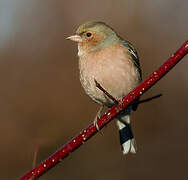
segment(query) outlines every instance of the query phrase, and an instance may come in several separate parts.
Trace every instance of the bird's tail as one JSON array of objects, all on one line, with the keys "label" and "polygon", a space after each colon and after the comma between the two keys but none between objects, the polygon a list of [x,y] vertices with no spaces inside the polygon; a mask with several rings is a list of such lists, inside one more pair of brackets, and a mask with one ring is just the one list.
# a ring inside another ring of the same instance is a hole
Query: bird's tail
[{"label": "bird's tail", "polygon": [[120,143],[122,147],[122,150],[123,154],[126,154],[130,152],[132,153],[136,153],[136,144],[132,131],[130,123],[130,114],[126,114],[128,115],[124,115],[119,117],[118,116],[117,125],[119,129],[120,139]]}]

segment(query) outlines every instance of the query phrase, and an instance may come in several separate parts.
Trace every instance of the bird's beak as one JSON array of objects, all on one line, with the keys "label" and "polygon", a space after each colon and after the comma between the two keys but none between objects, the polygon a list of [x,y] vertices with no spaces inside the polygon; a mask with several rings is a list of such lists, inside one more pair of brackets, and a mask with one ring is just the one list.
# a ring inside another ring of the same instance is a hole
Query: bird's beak
[{"label": "bird's beak", "polygon": [[81,36],[77,35],[74,35],[70,36],[65,39],[70,40],[77,42],[82,42],[82,40]]}]

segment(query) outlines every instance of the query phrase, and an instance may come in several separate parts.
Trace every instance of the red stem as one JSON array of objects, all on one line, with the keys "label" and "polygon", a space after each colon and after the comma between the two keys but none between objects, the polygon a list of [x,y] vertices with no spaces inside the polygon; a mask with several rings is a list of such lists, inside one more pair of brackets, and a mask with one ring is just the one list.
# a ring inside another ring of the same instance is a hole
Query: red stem
[{"label": "red stem", "polygon": [[[114,116],[118,114],[121,110],[126,108],[133,101],[144,93],[150,88],[159,80],[181,60],[188,52],[188,39],[168,60],[155,71],[144,81],[135,88],[135,89],[122,99],[122,104],[115,105],[109,110],[99,119],[97,123],[100,129],[102,128],[114,118]],[[27,180],[36,179],[42,175],[57,164],[63,159],[80,146],[91,137],[96,133],[98,132],[96,128],[92,122],[86,129],[85,129],[58,150],[46,160],[42,162],[35,168],[30,171],[20,178],[20,180]]]}]

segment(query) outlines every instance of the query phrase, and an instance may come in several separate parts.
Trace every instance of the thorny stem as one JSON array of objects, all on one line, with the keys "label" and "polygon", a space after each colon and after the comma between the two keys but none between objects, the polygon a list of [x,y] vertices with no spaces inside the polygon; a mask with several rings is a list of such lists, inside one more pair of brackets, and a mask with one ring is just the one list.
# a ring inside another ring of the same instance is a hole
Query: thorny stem
[{"label": "thorny stem", "polygon": [[138,104],[140,104],[151,101],[152,100],[153,100],[162,96],[161,92],[160,94],[158,94],[154,96],[141,100],[138,101]]},{"label": "thorny stem", "polygon": [[94,80],[97,88],[99,89],[111,99],[114,103],[114,104],[118,104],[119,103],[118,100],[117,100],[109,93],[95,80]]},{"label": "thorny stem", "polygon": [[[111,99],[114,103],[115,104],[119,104],[119,101],[115,98],[109,93],[107,93],[109,92],[105,90],[100,84],[101,83],[99,83],[95,80],[94,80],[96,84],[96,87],[100,89],[103,93],[107,95],[109,99]],[[151,101],[152,100],[158,98],[162,96],[161,92],[160,94],[158,94],[154,96],[141,100],[140,100],[137,102],[135,103],[139,104]]]},{"label": "thorny stem", "polygon": [[[132,91],[126,96],[122,99],[122,104],[115,105],[103,115],[98,119],[97,123],[100,129],[101,128],[102,128],[107,124],[119,113],[120,113],[121,108],[124,109],[129,105],[136,99],[144,93],[150,88],[174,67],[188,52],[188,39],[168,60],[149,76],[146,80],[141,83]],[[36,179],[45,173],[50,169],[60,162],[63,159],[80,146],[95,134],[98,132],[96,128],[92,122],[87,128],[82,131],[76,136],[45,160],[43,161],[35,168],[26,173],[23,177],[20,178],[20,180],[27,180]]]},{"label": "thorny stem", "polygon": [[32,167],[33,169],[36,165],[37,160],[37,156],[39,148],[39,144],[35,144],[34,150],[33,159]]}]

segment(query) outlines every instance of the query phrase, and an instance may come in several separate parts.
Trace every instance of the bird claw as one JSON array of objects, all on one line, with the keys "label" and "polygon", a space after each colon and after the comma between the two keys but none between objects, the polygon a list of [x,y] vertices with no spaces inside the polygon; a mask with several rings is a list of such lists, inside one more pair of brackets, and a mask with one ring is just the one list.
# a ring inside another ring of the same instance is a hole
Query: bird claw
[{"label": "bird claw", "polygon": [[100,127],[99,127],[97,122],[100,117],[98,116],[97,115],[93,123],[97,130],[101,135],[103,135],[102,131],[100,129]]},{"label": "bird claw", "polygon": [[119,109],[122,110],[123,104],[123,97],[122,97],[119,99],[118,100]]},{"label": "bird claw", "polygon": [[97,123],[97,122],[99,118],[97,115],[96,118],[95,118],[93,123],[97,130],[98,131],[100,131],[100,129]]},{"label": "bird claw", "polygon": [[96,116],[95,117],[94,122],[93,123],[97,130],[100,131],[100,129],[97,123],[97,122],[100,117],[102,111],[104,107],[104,105],[102,105],[99,109]]}]

